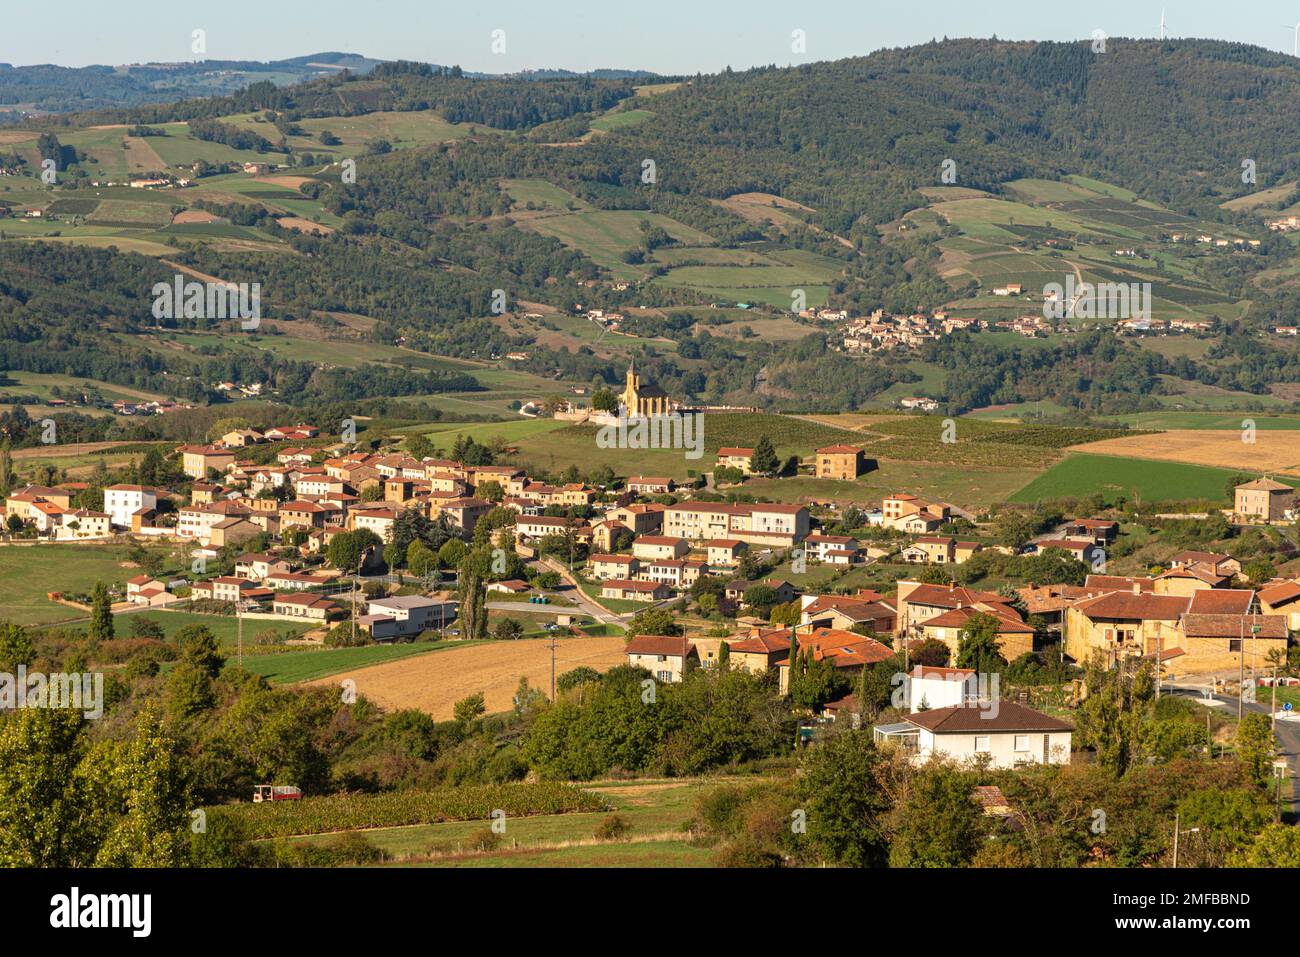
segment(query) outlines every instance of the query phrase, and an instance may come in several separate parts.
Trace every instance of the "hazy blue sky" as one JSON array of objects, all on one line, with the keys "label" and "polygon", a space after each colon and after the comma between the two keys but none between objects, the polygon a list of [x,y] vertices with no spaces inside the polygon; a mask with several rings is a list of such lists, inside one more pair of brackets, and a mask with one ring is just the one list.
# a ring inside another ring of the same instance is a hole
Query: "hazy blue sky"
[{"label": "hazy blue sky", "polygon": [[[1088,38],[1096,28],[1111,36],[1157,36],[1163,6],[1170,37],[1209,37],[1242,41],[1291,52],[1294,36],[1281,25],[1300,21],[1300,0],[1249,0],[1232,4],[1210,0],[1098,0],[1060,3],[1049,0],[747,0],[623,0],[505,0],[489,3],[478,0],[312,0],[308,2],[221,0],[190,12],[172,4],[143,5],[105,0],[71,0],[52,6],[14,0],[0,19],[0,60],[14,64],[53,63],[69,66],[197,59],[191,51],[191,31],[206,29],[209,58],[270,60],[329,50],[460,65],[471,70],[500,73],[545,66],[582,70],[615,66],[669,73],[713,72],[721,68],[832,59],[949,36],[1063,40]],[[791,32],[805,30],[808,52],[800,57],[791,52]],[[491,32],[505,30],[505,54],[491,52]]]}]

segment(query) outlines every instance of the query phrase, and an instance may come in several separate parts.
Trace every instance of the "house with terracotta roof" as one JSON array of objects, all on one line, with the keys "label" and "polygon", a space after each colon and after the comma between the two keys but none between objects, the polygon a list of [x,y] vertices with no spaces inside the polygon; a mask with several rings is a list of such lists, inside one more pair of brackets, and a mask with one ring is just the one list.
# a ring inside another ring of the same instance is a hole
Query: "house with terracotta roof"
[{"label": "house with terracotta roof", "polygon": [[904,561],[911,563],[942,564],[962,564],[983,548],[979,542],[957,540],[950,536],[920,536],[901,552],[901,556]]},{"label": "house with terracotta roof", "polygon": [[1064,530],[1066,536],[1070,538],[1090,539],[1097,545],[1104,546],[1112,541],[1118,536],[1119,530],[1118,522],[1111,520],[1084,518],[1076,518],[1066,522]]},{"label": "house with terracotta roof", "polygon": [[682,681],[691,661],[699,662],[696,646],[686,637],[641,635],[630,639],[624,648],[630,666],[646,668],[660,683],[674,683]]},{"label": "house with terracotta roof", "polygon": [[633,555],[640,560],[653,560],[676,559],[684,558],[690,551],[690,545],[684,538],[669,536],[649,536],[639,536],[633,543],[632,548]]},{"label": "house with terracotta roof", "polygon": [[[817,628],[810,632],[797,634],[796,655],[810,657],[813,662],[829,661],[838,673],[852,680],[865,667],[892,658],[894,654],[891,648],[875,639],[840,629],[828,628]],[[789,694],[789,659],[778,663],[779,689],[782,695]]]},{"label": "house with terracotta roof", "polygon": [[1225,554],[1191,550],[1184,550],[1171,557],[1170,562],[1171,568],[1178,569],[1201,566],[1220,576],[1231,578],[1241,573],[1241,563],[1230,555]]},{"label": "house with terracotta roof", "polygon": [[751,462],[754,449],[738,447],[723,447],[718,450],[716,463],[717,467],[737,469],[746,475],[752,474]]},{"label": "house with terracotta roof", "polygon": [[299,593],[300,594],[276,594],[272,602],[272,610],[274,614],[284,617],[322,622],[326,622],[333,618],[342,616],[344,608],[336,602],[323,596]]},{"label": "house with terracotta roof", "polygon": [[857,626],[866,626],[876,633],[888,635],[894,633],[897,622],[897,612],[888,600],[865,600],[852,596],[824,595],[820,596],[806,595],[801,598],[800,628],[808,631],[824,628],[849,630]]},{"label": "house with terracotta roof", "polygon": [[720,539],[706,542],[707,564],[712,567],[734,567],[740,563],[741,556],[747,551],[747,544],[737,539]]},{"label": "house with terracotta roof", "polygon": [[679,590],[692,587],[707,568],[704,562],[696,560],[680,559],[659,559],[642,562],[635,577],[640,580],[664,583],[675,589]]},{"label": "house with terracotta roof", "polygon": [[988,616],[996,622],[997,643],[999,652],[1006,661],[1012,662],[1022,655],[1034,651],[1034,629],[1020,618],[1019,614],[1008,605],[988,603],[986,608],[968,605],[948,610],[921,623],[921,640],[931,639],[940,641],[948,647],[951,660],[956,660],[960,647],[963,631],[974,617],[981,615]]},{"label": "house with terracotta roof", "polygon": [[1271,615],[1281,615],[1286,617],[1288,627],[1293,631],[1300,631],[1300,581],[1283,579],[1270,582],[1260,589],[1257,596],[1263,613]]},{"label": "house with terracotta roof", "polygon": [[676,488],[676,484],[670,477],[650,476],[634,476],[628,478],[625,484],[626,489],[634,494],[649,496],[663,494],[670,494]]},{"label": "house with terracotta roof", "polygon": [[658,582],[623,579],[612,579],[603,583],[601,590],[601,597],[628,601],[651,602],[663,600],[672,597],[672,592],[668,585]]},{"label": "house with terracotta roof", "polygon": [[594,554],[589,556],[587,570],[590,577],[604,581],[615,579],[636,579],[640,566],[640,562],[635,556],[619,554]]},{"label": "house with terracotta roof", "polygon": [[861,547],[859,541],[849,536],[826,535],[818,533],[807,535],[803,543],[805,554],[808,560],[825,563],[842,564],[851,564],[853,558],[859,554]]},{"label": "house with terracotta roof", "polygon": [[922,625],[928,620],[951,610],[972,607],[979,611],[991,612],[995,609],[1007,610],[1013,599],[994,592],[987,592],[954,585],[936,585],[901,579],[897,584],[898,632],[910,640],[922,638]]},{"label": "house with terracotta roof", "polygon": [[727,639],[730,666],[751,673],[761,673],[778,666],[780,662],[788,660],[791,642],[790,631],[784,628],[769,629],[753,628],[747,633]]},{"label": "house with terracotta roof", "polygon": [[1275,647],[1285,653],[1288,641],[1287,618],[1283,615],[1256,614],[1255,592],[1247,589],[1200,589],[1189,596],[1149,594],[1138,591],[1112,591],[1076,602],[1067,613],[1065,653],[1080,663],[1099,653],[1108,667],[1127,657],[1158,658],[1179,673],[1190,674],[1236,669],[1252,658],[1258,666]]},{"label": "house with terracotta roof", "polygon": [[665,536],[684,538],[690,542],[699,544],[718,539],[738,539],[750,545],[789,547],[802,541],[810,532],[810,517],[807,507],[800,505],[776,503],[741,504],[691,501],[669,506],[664,513],[663,532]]},{"label": "house with terracotta roof", "polygon": [[896,724],[876,726],[876,741],[900,744],[919,764],[936,757],[959,761],[986,761],[991,768],[1011,768],[1028,764],[1068,764],[1070,760],[1073,728],[1069,723],[1010,701],[997,701],[995,707],[953,706],[912,713]]}]

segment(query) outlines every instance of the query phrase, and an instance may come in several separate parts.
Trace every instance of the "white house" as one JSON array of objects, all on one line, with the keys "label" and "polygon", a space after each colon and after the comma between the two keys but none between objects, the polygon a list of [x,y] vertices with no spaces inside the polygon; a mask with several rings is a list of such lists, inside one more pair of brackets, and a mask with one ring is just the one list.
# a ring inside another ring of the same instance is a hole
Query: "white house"
[{"label": "white house", "polygon": [[983,759],[995,768],[1012,768],[1027,763],[1066,764],[1070,761],[1073,728],[1068,723],[1015,703],[993,699],[973,706],[954,706],[911,713],[899,724],[877,726],[874,730],[876,741],[891,741],[901,744],[918,763],[937,757],[961,761]]},{"label": "white house", "polygon": [[438,628],[456,618],[459,603],[420,596],[410,595],[371,600],[368,604],[367,613],[358,620],[376,641],[403,637],[412,637],[427,629]]},{"label": "white house", "polygon": [[132,527],[132,514],[141,509],[155,509],[157,504],[157,497],[154,490],[139,485],[119,484],[104,488],[104,510],[108,515],[112,525],[125,528]]}]

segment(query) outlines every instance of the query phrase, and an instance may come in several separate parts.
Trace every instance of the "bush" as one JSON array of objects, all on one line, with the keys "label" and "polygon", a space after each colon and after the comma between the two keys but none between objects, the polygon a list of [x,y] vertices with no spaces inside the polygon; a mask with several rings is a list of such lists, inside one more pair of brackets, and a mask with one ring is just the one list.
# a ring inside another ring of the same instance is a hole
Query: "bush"
[{"label": "bush", "polygon": [[610,814],[601,821],[594,833],[594,837],[599,840],[612,841],[618,841],[625,840],[631,829],[631,824],[624,816],[617,814]]},{"label": "bush", "polygon": [[499,847],[502,841],[502,836],[488,827],[475,832],[467,838],[467,845],[471,850],[483,852],[492,851]]}]

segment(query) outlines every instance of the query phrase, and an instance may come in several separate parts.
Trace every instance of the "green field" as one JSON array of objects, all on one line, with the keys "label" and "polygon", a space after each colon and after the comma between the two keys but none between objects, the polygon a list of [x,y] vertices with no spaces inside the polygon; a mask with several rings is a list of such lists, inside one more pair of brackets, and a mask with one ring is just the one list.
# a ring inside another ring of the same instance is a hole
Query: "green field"
[{"label": "green field", "polygon": [[655,115],[652,111],[641,109],[628,109],[608,113],[591,121],[591,130],[606,132],[638,125],[650,119]]},{"label": "green field", "polygon": [[[226,649],[232,651],[237,647],[239,622],[234,616],[198,614],[183,611],[160,610],[118,614],[115,626],[117,632],[122,635],[129,634],[132,622],[138,619],[155,620],[163,629],[168,639],[181,629],[190,625],[202,625],[209,629]],[[261,632],[272,630],[283,636],[296,638],[309,630],[310,626],[298,622],[249,618],[243,618],[243,638],[245,651],[255,648],[255,637]]]},{"label": "green field", "polygon": [[[758,778],[714,778],[596,782],[582,787],[608,801],[630,826],[626,841],[596,841],[593,834],[609,812],[586,812],[510,817],[500,848],[487,852],[471,852],[464,848],[471,838],[485,827],[485,821],[455,821],[365,830],[365,838],[398,865],[454,867],[655,867],[708,866],[714,858],[715,849],[691,842],[681,830],[692,819],[697,800],[705,793],[730,783],[753,784]],[[291,838],[296,843],[327,843],[335,838],[331,834]]]},{"label": "green field", "polygon": [[127,565],[128,547],[79,543],[50,543],[31,546],[0,546],[0,617],[24,625],[35,625],[84,618],[86,612],[47,600],[46,593],[60,591],[88,594],[97,579],[107,584],[122,583],[140,573],[140,568]]},{"label": "green field", "polygon": [[[455,641],[438,641],[434,642],[400,643],[344,648],[296,651],[257,655],[244,655],[244,670],[257,674],[272,682],[284,684],[314,680],[344,671],[455,647],[468,647],[479,642]],[[227,658],[227,667],[233,667],[235,663],[233,658]],[[262,624],[280,627],[280,623],[267,621]]]},{"label": "green field", "polygon": [[[1146,504],[1200,499],[1227,504],[1227,483],[1235,473],[1229,470],[1178,463],[1087,454],[1072,454],[1027,485],[1010,498],[1011,502],[1028,504],[1065,497],[1081,497],[1100,492],[1109,502],[1121,494],[1132,500],[1135,494]],[[1282,481],[1300,485],[1300,480],[1290,480],[1280,477]]]},{"label": "green field", "polygon": [[711,236],[662,215],[647,211],[599,210],[543,217],[526,220],[526,226],[543,235],[557,238],[564,244],[580,251],[618,276],[635,278],[643,274],[641,269],[623,263],[622,253],[641,244],[642,236],[641,223],[646,222],[662,228],[675,240],[687,245],[709,245],[714,242]]}]

